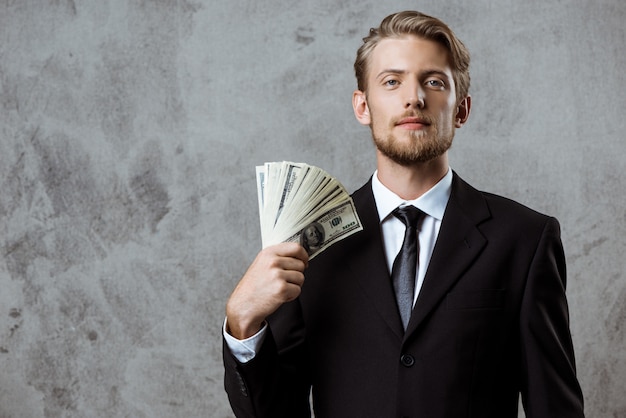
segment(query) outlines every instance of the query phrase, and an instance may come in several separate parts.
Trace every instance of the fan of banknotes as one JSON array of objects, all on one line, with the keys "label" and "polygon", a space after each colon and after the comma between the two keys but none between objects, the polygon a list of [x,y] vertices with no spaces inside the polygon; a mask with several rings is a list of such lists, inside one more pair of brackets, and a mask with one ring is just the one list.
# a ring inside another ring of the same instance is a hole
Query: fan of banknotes
[{"label": "fan of banknotes", "polygon": [[270,162],[256,168],[257,188],[262,240],[263,248],[282,242],[299,242],[312,258],[334,243],[363,229],[351,197],[341,183],[320,168],[303,163],[283,162]]}]

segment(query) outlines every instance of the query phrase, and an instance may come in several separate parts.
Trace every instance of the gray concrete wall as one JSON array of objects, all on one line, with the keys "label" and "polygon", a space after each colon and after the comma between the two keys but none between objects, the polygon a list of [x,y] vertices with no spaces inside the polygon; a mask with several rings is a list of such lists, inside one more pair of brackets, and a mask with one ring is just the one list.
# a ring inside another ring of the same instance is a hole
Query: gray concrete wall
[{"label": "gray concrete wall", "polygon": [[435,1],[324,0],[312,1],[144,1],[1,0],[0,13],[0,417],[231,417],[222,385],[221,330],[225,300],[260,245],[253,166],[265,161],[290,160],[313,163],[335,175],[352,191],[373,172],[374,155],[368,130],[354,121],[350,103],[353,86],[352,61],[361,38],[388,13],[414,7],[442,18],[454,28],[473,53],[473,112],[468,125],[458,132],[451,158],[451,165],[476,187],[500,193],[560,218],[568,261],[571,326],[589,418],[626,417],[626,261],[625,128],[626,4],[623,0]]}]

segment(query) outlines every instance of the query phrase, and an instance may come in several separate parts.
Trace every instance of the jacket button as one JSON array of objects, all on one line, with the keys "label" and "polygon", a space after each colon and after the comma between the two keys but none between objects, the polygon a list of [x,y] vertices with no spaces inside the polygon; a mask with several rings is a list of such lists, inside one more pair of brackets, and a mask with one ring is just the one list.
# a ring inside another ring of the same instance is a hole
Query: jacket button
[{"label": "jacket button", "polygon": [[415,360],[413,356],[406,354],[405,354],[401,356],[401,363],[406,367],[410,367],[414,365],[415,364]]}]

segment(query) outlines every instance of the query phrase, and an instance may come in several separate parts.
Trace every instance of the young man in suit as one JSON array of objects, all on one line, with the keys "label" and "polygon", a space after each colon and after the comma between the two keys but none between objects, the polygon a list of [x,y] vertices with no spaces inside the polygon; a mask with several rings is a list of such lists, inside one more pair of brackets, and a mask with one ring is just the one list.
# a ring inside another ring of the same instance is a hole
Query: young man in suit
[{"label": "young man in suit", "polygon": [[[355,67],[358,89],[353,96],[354,114],[360,123],[370,126],[377,153],[377,169],[369,182],[352,195],[364,229],[330,247],[309,263],[306,251],[296,243],[285,243],[261,250],[228,300],[224,336],[225,386],[237,417],[310,417],[309,395],[312,388],[315,417],[430,417],[516,418],[520,392],[527,418],[583,418],[583,398],[576,376],[565,292],[565,263],[557,221],[507,199],[475,190],[449,168],[447,153],[457,128],[461,128],[470,116],[469,53],[444,22],[417,12],[401,12],[385,18],[378,29],[372,29],[358,52]],[[399,287],[394,259],[414,254],[401,264],[412,266],[404,293],[410,292],[408,311]],[[406,227],[395,208],[415,207],[417,225]]]}]

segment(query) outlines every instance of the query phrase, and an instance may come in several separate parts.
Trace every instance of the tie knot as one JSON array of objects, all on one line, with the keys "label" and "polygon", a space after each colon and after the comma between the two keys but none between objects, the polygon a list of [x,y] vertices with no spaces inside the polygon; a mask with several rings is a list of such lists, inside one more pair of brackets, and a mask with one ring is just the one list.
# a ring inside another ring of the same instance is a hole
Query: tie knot
[{"label": "tie knot", "polygon": [[392,213],[392,214],[405,224],[406,227],[410,227],[416,230],[418,221],[422,213],[421,210],[411,205],[396,208]]}]

